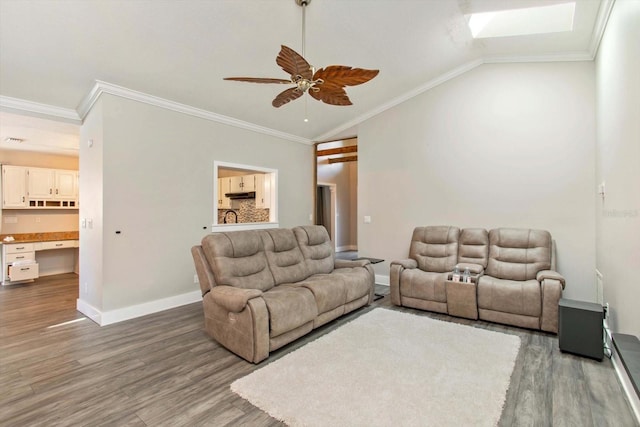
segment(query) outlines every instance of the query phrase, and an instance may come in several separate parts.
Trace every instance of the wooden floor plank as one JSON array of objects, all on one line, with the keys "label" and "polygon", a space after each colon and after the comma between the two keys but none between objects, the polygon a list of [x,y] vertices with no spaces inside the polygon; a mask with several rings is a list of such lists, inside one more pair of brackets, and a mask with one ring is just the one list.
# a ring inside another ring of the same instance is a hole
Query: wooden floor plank
[{"label": "wooden floor plank", "polygon": [[[0,288],[0,425],[48,426],[53,425],[186,426],[283,426],[279,422],[229,390],[232,382],[351,321],[378,306],[456,323],[519,336],[522,342],[507,394],[500,425],[579,426],[637,426],[610,361],[598,362],[559,352],[557,336],[540,332],[392,306],[387,296],[372,305],[349,314],[272,353],[267,360],[255,366],[227,351],[204,333],[202,306],[198,303],[103,327],[83,317],[75,308],[78,291],[78,278],[74,273],[38,279],[35,283]],[[376,293],[388,294],[389,287],[377,286]],[[76,319],[83,320],[63,325],[58,324]]]}]

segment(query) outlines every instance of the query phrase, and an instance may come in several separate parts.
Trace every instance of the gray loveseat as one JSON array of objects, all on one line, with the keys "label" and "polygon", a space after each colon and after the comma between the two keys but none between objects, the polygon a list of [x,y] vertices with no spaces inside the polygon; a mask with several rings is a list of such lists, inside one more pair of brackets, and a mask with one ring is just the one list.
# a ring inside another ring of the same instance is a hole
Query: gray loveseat
[{"label": "gray loveseat", "polygon": [[[558,329],[558,303],[565,285],[565,279],[556,271],[555,244],[548,231],[541,230],[500,228],[489,231],[480,228],[464,229],[448,226],[416,227],[413,233],[408,259],[392,261],[390,271],[391,300],[393,304],[443,313],[475,313],[464,317],[474,318],[556,333]],[[462,269],[469,267],[473,277],[473,283],[466,291],[461,292],[458,284],[453,284],[448,280],[456,264]]]},{"label": "gray loveseat", "polygon": [[225,347],[250,362],[257,363],[267,358],[270,353],[334,319],[372,302],[374,287],[374,271],[368,260],[348,261],[336,259],[331,241],[325,228],[321,226],[304,226],[291,229],[275,229],[215,233],[205,236],[200,245],[192,247],[192,252],[202,292],[206,332]]}]

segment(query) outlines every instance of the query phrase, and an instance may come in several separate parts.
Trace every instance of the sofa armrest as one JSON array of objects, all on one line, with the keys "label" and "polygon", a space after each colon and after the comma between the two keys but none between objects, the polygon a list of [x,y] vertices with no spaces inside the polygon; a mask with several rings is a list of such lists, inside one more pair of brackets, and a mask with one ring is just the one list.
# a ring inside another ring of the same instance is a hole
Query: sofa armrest
[{"label": "sofa armrest", "polygon": [[400,260],[395,260],[390,263],[390,297],[392,304],[398,306],[402,305],[400,290],[400,284],[402,275],[404,270],[412,270],[418,267],[416,259],[404,259]]},{"label": "sofa armrest", "polygon": [[563,285],[559,280],[548,278],[546,278],[540,282],[541,284],[542,312],[540,319],[540,329],[547,332],[558,333],[558,311],[559,301],[562,296]]},{"label": "sofa armrest", "polygon": [[405,269],[414,269],[418,267],[417,261],[413,259],[405,259],[401,260],[395,260],[391,262],[391,265],[398,265]]},{"label": "sofa armrest", "polygon": [[459,263],[457,265],[461,273],[467,268],[469,268],[471,274],[473,275],[477,275],[479,276],[484,274],[484,267],[481,265],[473,263]]},{"label": "sofa armrest", "polygon": [[545,279],[551,279],[559,281],[563,290],[565,287],[565,280],[563,276],[557,272],[552,270],[543,270],[539,272],[538,271],[536,278],[538,281],[542,283]]},{"label": "sofa armrest", "polygon": [[334,265],[334,269],[343,268],[350,268],[363,267],[368,264],[370,264],[370,261],[365,259],[361,260],[351,260],[335,259]]},{"label": "sofa armrest", "polygon": [[262,291],[255,289],[247,289],[237,288],[230,286],[216,286],[210,291],[211,297],[215,303],[221,306],[230,312],[237,313],[241,312],[246,307],[248,300],[258,297],[262,295]]}]

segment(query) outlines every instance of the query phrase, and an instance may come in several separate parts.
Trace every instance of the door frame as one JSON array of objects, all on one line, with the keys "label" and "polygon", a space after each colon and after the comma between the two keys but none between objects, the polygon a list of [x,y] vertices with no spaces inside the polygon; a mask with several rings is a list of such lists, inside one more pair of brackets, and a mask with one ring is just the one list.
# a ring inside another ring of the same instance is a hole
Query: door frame
[{"label": "door frame", "polygon": [[330,236],[335,251],[337,247],[336,235],[337,233],[336,228],[337,230],[337,184],[333,183],[321,182],[317,182],[316,188],[322,186],[329,187],[330,191],[330,207],[331,225]]}]

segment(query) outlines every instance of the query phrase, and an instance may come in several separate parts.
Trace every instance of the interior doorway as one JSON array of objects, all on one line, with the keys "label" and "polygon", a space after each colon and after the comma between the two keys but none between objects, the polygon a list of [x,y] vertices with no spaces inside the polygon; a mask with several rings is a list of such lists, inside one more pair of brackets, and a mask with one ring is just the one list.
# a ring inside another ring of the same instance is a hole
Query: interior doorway
[{"label": "interior doorway", "polygon": [[330,141],[316,144],[315,157],[316,162],[315,207],[314,212],[315,224],[323,225],[327,228],[336,252],[357,251],[357,141],[355,137],[342,140]]},{"label": "interior doorway", "polygon": [[336,184],[319,182],[316,187],[316,202],[315,225],[323,225],[327,230],[334,245],[334,249],[336,249],[336,238],[337,220],[336,216],[337,208],[336,203],[337,199],[336,188]]}]

